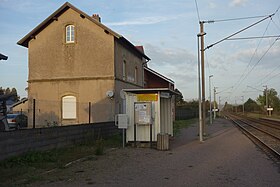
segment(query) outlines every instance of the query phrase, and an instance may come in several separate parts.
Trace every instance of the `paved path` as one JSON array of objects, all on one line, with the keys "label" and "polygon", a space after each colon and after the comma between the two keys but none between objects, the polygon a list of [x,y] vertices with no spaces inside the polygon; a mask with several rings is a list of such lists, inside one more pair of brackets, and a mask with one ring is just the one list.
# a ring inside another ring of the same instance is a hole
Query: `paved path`
[{"label": "paved path", "polygon": [[48,181],[33,184],[32,186],[90,186],[186,186],[190,187],[221,186],[242,186],[263,187],[265,186],[276,187],[280,186],[280,173],[279,166],[274,163],[261,151],[244,135],[235,127],[229,122],[223,119],[217,119],[214,124],[206,128],[209,135],[208,139],[203,143],[199,142],[197,134],[198,131],[196,125],[183,130],[180,136],[171,142],[171,151],[159,151],[151,149],[131,148],[113,150],[95,160],[90,160],[76,164],[66,169],[61,170],[51,174]]}]

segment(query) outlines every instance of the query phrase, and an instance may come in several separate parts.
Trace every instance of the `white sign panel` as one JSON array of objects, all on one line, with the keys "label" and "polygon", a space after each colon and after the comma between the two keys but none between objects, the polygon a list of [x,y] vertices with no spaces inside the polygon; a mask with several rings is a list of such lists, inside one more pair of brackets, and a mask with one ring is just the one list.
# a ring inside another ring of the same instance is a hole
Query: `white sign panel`
[{"label": "white sign panel", "polygon": [[151,103],[149,102],[137,102],[139,103],[135,103],[135,109],[134,107],[135,115],[135,123],[138,124],[143,124],[141,125],[150,124],[151,122]]},{"label": "white sign panel", "polygon": [[127,129],[128,127],[128,115],[124,114],[118,114],[117,117],[117,125],[119,129]]}]

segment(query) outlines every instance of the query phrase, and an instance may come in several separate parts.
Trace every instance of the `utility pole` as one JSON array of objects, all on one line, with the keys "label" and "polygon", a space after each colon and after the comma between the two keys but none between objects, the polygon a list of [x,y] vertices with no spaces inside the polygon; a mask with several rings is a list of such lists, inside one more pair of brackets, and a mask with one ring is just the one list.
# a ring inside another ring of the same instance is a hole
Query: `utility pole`
[{"label": "utility pole", "polygon": [[243,108],[243,116],[245,114],[244,103],[244,96],[242,96]]},{"label": "utility pole", "polygon": [[235,99],[235,113],[237,113],[237,107],[236,96]]},{"label": "utility pole", "polygon": [[211,98],[211,79],[213,76],[214,75],[210,75],[209,78],[209,93],[210,107],[210,111],[209,109],[210,115],[209,116],[210,120],[210,124],[214,123],[212,121],[212,108],[211,104],[212,106],[211,101],[212,103]]},{"label": "utility pole", "polygon": [[203,133],[202,118],[201,101],[201,81],[200,76],[201,78],[200,72],[201,68],[200,70],[200,52],[199,37],[201,37],[202,34],[200,32],[198,35],[197,33],[197,38],[198,54],[198,94],[199,94],[198,98],[199,112],[199,136],[200,142],[203,142]]},{"label": "utility pole", "polygon": [[267,89],[265,89],[266,97],[266,105],[265,105],[267,109],[269,107],[268,102],[268,89],[267,85],[263,86]]},{"label": "utility pole", "polygon": [[205,113],[206,108],[205,101],[205,78],[204,61],[204,35],[206,35],[202,33],[204,33],[204,22],[202,21],[198,22],[200,23],[201,42],[201,66],[202,82],[202,89],[201,87],[202,91],[202,121],[203,131],[203,135],[206,135],[205,116],[206,116]]},{"label": "utility pole", "polygon": [[216,88],[218,87],[214,87],[214,119],[216,119]]},{"label": "utility pole", "polygon": [[[266,106],[265,104],[266,110],[267,110],[269,106],[268,103],[268,88],[266,84],[265,86],[262,87],[265,87],[266,101]],[[268,113],[267,111],[267,115],[270,115]]]},{"label": "utility pole", "polygon": [[221,101],[221,96],[219,96],[219,102],[218,106],[219,112],[219,116],[221,116],[220,112],[221,110],[220,106],[221,107],[220,103]]}]

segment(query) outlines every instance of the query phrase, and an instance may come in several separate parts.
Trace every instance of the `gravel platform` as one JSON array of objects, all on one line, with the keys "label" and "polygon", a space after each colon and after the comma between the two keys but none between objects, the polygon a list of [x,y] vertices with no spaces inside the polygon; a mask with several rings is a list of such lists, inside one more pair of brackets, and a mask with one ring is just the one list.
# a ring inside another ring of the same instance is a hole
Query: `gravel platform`
[{"label": "gravel platform", "polygon": [[148,186],[185,186],[189,187],[224,186],[230,186],[263,187],[265,186],[276,187],[280,186],[280,175],[279,164],[272,161],[230,122],[224,119],[216,119],[213,125],[207,127],[207,138],[203,143],[199,142],[198,131],[197,124],[182,130],[179,136],[174,138],[171,142],[171,149],[168,151],[159,151],[147,148],[136,148],[114,149],[110,150],[104,155],[74,164],[65,169],[60,169],[56,171],[49,173],[44,176],[45,180],[31,184],[29,186],[50,186],[54,187],[73,186]]}]

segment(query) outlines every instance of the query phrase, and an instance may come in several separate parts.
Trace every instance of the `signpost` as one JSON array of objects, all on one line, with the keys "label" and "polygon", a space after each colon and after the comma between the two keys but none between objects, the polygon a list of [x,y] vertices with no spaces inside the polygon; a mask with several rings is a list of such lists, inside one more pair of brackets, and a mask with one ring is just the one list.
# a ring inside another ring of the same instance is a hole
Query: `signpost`
[{"label": "signpost", "polygon": [[267,110],[269,114],[270,117],[273,110],[273,108],[269,107],[271,108],[267,108]]}]

